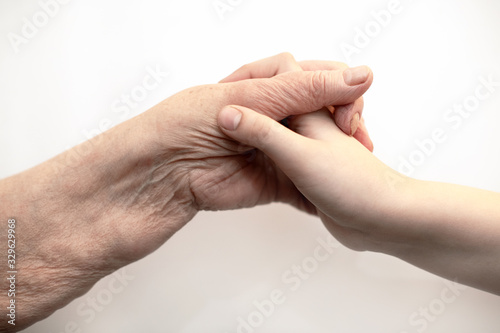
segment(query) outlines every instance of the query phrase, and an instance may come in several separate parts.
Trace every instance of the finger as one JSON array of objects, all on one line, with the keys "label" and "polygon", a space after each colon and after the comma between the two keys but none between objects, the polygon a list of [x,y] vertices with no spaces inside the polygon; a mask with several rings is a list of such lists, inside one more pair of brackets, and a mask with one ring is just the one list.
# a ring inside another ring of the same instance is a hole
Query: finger
[{"label": "finger", "polygon": [[373,142],[369,136],[367,129],[365,125],[364,118],[361,118],[358,129],[354,135],[354,139],[355,138],[364,146],[371,152],[373,152],[374,148]]},{"label": "finger", "polygon": [[[346,105],[355,101],[367,91],[373,81],[373,75],[369,67],[364,66],[350,69],[333,71],[321,71],[291,72],[282,74],[269,79],[260,79],[242,82],[237,104],[247,106],[276,120],[280,120],[292,115],[304,114],[318,110],[331,105]],[[248,90],[256,93],[249,94]]]},{"label": "finger", "polygon": [[[307,71],[326,70],[344,70],[349,68],[345,63],[332,61],[320,61],[316,60],[302,61],[297,63],[294,57],[289,53],[282,53],[275,56],[260,60],[243,66],[221,82],[230,82],[253,78],[262,78],[271,77],[286,72],[303,70]],[[363,106],[364,102],[362,96],[355,101],[346,105],[337,106],[334,116],[334,121],[341,129],[345,133],[349,135],[353,135],[357,132],[358,124],[358,119],[362,119]],[[368,150],[373,151],[373,144],[369,137],[365,127],[356,137],[362,138],[361,142]],[[360,115],[355,118],[356,113]]]},{"label": "finger", "polygon": [[270,78],[276,75],[292,71],[301,71],[302,69],[293,56],[289,53],[280,53],[280,54],[245,65],[241,67],[230,75],[219,82],[220,83],[234,82],[248,79],[263,78]]},{"label": "finger", "polygon": [[321,141],[335,141],[339,134],[345,137],[345,134],[336,126],[332,120],[330,111],[326,108],[304,115],[293,116],[289,118],[289,129],[308,138]]},{"label": "finger", "polygon": [[362,117],[362,115],[364,104],[364,100],[360,97],[352,103],[345,105],[336,106],[333,115],[334,120],[337,125],[345,133],[351,136],[355,134],[359,126],[359,122]]},{"label": "finger", "polygon": [[[353,103],[346,105],[336,106],[335,110],[334,119],[335,123],[341,128],[343,132],[351,136],[355,134],[358,128],[356,124],[358,124],[354,118],[355,114],[359,113],[359,119],[361,119],[364,105],[363,97],[361,97]],[[301,61],[299,64],[303,70],[310,71],[323,69],[324,70],[336,70],[349,68],[347,64],[341,62],[329,61]],[[364,137],[368,135],[366,131],[359,137]]]},{"label": "finger", "polygon": [[254,147],[262,151],[268,156],[286,173],[295,163],[298,156],[303,156],[306,152],[306,142],[308,139],[294,132],[283,126],[274,120],[251,109],[240,106],[226,106],[220,112],[218,116],[218,123],[223,133],[240,143]]}]

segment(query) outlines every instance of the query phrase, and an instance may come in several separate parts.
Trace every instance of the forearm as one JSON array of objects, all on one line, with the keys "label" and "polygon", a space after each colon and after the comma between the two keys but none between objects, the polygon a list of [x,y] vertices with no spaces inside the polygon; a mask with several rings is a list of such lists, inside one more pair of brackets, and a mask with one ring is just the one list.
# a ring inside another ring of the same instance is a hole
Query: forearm
[{"label": "forearm", "polygon": [[409,180],[409,191],[403,191],[396,207],[391,210],[391,223],[395,229],[400,228],[403,244],[387,248],[387,252],[415,265],[441,276],[494,293],[500,294],[500,267],[498,263],[500,259],[500,194],[462,186],[424,181]]},{"label": "forearm", "polygon": [[[322,112],[304,118],[296,129],[306,137],[324,140],[322,144],[300,137],[280,138],[271,151],[266,143],[265,148],[310,201],[314,203],[328,230],[345,245],[355,250],[368,250],[390,254],[438,275],[492,292],[500,294],[500,222],[500,194],[454,185],[420,181],[403,176],[385,165],[353,139],[344,135],[328,121],[329,114]],[[272,132],[277,137],[290,134],[281,129]],[[294,142],[282,148],[281,142]],[[254,115],[247,112],[248,117]]]},{"label": "forearm", "polygon": [[[320,209],[320,214],[327,227],[339,240],[352,249],[376,251],[395,256],[435,274],[500,295],[500,220],[500,194],[456,185],[415,180],[404,176],[389,168],[351,138],[338,134],[327,147],[336,153],[332,162],[328,162],[328,151],[320,151],[309,158],[301,171],[305,174],[317,174],[314,184],[304,176],[295,176],[296,183]],[[288,163],[294,168],[298,163]]]},{"label": "forearm", "polygon": [[[159,246],[195,214],[177,179],[176,169],[172,166],[169,149],[157,150],[157,140],[146,131],[153,131],[154,125],[145,123],[148,119],[140,117],[121,125],[38,166],[0,182],[0,211],[2,248],[6,249],[7,219],[16,218],[16,268],[18,272],[16,288],[16,326],[8,328],[20,329],[46,317],[88,290],[101,278],[121,267],[148,254]],[[2,304],[6,304],[7,279],[2,279]],[[6,325],[5,319],[0,325]]]},{"label": "forearm", "polygon": [[[500,205],[500,194],[458,185],[416,180],[403,176],[382,163],[366,150],[361,148],[352,138],[340,137],[336,140],[345,150],[334,159],[339,166],[348,165],[349,182],[340,181],[329,188],[343,195],[335,197],[333,193],[321,193],[321,189],[315,191],[314,195],[340,203],[337,209],[331,210],[329,216],[337,223],[327,223],[333,234],[337,233],[345,243],[355,249],[370,250],[390,254],[433,273],[493,293],[500,294]],[[322,201],[311,196],[313,202],[317,203]],[[323,208],[329,205],[320,204]],[[322,174],[328,174],[326,169]]]}]

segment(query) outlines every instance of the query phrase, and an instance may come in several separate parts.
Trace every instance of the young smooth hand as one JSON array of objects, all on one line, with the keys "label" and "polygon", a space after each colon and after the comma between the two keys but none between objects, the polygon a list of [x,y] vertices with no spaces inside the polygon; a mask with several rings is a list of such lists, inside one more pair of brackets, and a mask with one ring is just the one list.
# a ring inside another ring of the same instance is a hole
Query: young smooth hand
[{"label": "young smooth hand", "polygon": [[299,191],[313,204],[328,230],[342,243],[355,250],[381,252],[396,256],[424,269],[452,280],[500,295],[500,208],[500,194],[461,186],[416,180],[401,175],[384,164],[356,140],[342,132],[331,120],[330,111],[326,108],[310,114],[292,117],[287,128],[266,116],[242,106],[226,106],[219,114],[219,124],[228,137],[258,149],[271,158],[276,164],[293,182]]}]

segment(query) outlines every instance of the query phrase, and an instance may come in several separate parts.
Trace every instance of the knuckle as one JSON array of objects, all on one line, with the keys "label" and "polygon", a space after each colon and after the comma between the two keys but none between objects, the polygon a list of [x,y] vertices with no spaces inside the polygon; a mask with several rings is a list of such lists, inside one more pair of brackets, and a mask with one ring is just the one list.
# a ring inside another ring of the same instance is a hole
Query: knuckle
[{"label": "knuckle", "polygon": [[334,114],[334,120],[336,124],[341,130],[345,132],[345,133],[350,132],[350,120],[352,116],[353,105],[352,103],[350,104],[336,107]]},{"label": "knuckle", "polygon": [[329,80],[328,77],[324,71],[314,71],[311,75],[311,81],[309,86],[309,90],[307,92],[310,98],[312,98],[314,103],[316,101],[323,96],[327,90]]},{"label": "knuckle", "polygon": [[[246,100],[249,106],[255,110],[274,119],[278,119],[284,115],[283,113],[290,104],[288,91],[292,89],[287,81],[280,78],[277,78],[272,81],[265,81],[257,83],[251,82],[253,85],[253,89],[249,89],[242,93],[247,94]],[[251,94],[247,93],[252,90]]]},{"label": "knuckle", "polygon": [[349,104],[338,106],[336,108],[334,114],[336,120],[341,120],[339,121],[344,122],[348,119],[353,112],[354,114],[355,107],[354,103],[349,103]]}]

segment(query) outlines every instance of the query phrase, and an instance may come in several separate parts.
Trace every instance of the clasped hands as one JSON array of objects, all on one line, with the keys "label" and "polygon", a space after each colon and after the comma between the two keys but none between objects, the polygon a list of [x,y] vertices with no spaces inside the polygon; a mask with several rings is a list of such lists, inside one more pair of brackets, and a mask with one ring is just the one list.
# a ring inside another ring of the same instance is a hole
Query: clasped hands
[{"label": "clasped hands", "polygon": [[[387,168],[372,157],[373,145],[369,137],[362,117],[363,95],[372,83],[373,75],[368,67],[348,68],[345,64],[328,61],[310,61],[298,62],[289,54],[285,53],[243,66],[217,85],[197,87],[172,97],[171,103],[182,106],[181,116],[186,122],[182,150],[191,150],[188,176],[191,199],[197,210],[221,210],[250,207],[275,201],[288,203],[304,211],[319,215],[333,233],[351,248],[368,249],[367,239],[360,239],[352,217],[367,207],[366,203],[374,199],[365,186],[377,186],[377,192],[382,178],[371,178],[373,174],[387,172]],[[170,120],[179,108],[172,107],[172,112],[161,116]],[[289,129],[278,122],[287,117]]]},{"label": "clasped hands", "polygon": [[[18,298],[22,299],[16,329],[22,329],[47,316],[89,290],[98,280],[116,270],[153,252],[202,210],[228,210],[275,202],[283,202],[320,217],[329,231],[342,243],[352,249],[390,254],[449,279],[459,278],[465,283],[500,295],[498,265],[489,264],[498,261],[499,245],[498,210],[499,194],[455,185],[421,181],[403,176],[382,163],[371,153],[373,146],[363,122],[363,95],[372,84],[373,74],[368,67],[349,68],[344,64],[326,61],[297,62],[290,54],[281,54],[242,67],[219,83],[190,88],[173,95],[149,110],[35,167],[0,181],[0,214],[6,219],[14,217],[19,221],[23,241],[18,244],[20,281]],[[286,119],[287,127],[279,122]]]},{"label": "clasped hands", "polygon": [[[304,211],[319,215],[331,231],[351,248],[368,249],[365,232],[358,229],[363,223],[355,223],[373,196],[373,189],[380,190],[373,173],[383,168],[370,152],[372,145],[362,119],[363,95],[371,85],[373,73],[366,67],[351,69],[341,63],[322,61],[296,62],[290,54],[282,54],[244,66],[219,83],[190,88],[173,95],[149,110],[33,168],[3,180],[0,187],[0,199],[9,210],[0,210],[2,215],[15,217],[22,222],[23,242],[16,248],[23,259],[19,264],[22,284],[19,329],[42,319],[87,291],[101,278],[122,267],[147,255],[157,249],[201,210],[228,210],[275,202],[288,203]],[[288,118],[289,129],[278,122]],[[365,170],[366,163],[380,167]]]},{"label": "clasped hands", "polygon": [[[390,185],[383,179],[388,168],[372,156],[373,147],[362,118],[363,104],[362,96],[370,87],[374,76],[368,67],[348,68],[345,64],[329,61],[295,61],[292,55],[285,53],[243,66],[218,84],[191,88],[173,96],[146,113],[155,114],[161,139],[170,152],[174,146],[179,163],[174,169],[183,171],[180,183],[189,183],[184,187],[189,189],[187,200],[195,212],[201,210],[223,210],[247,207],[274,202],[288,203],[304,211],[320,216],[330,231],[342,242],[351,248],[367,250],[372,240],[359,236],[367,234],[357,229],[356,220],[372,219],[374,213],[358,214],[372,206],[373,192],[390,191]],[[278,122],[286,118],[289,129]],[[183,129],[180,136],[171,136],[176,130]]]}]

